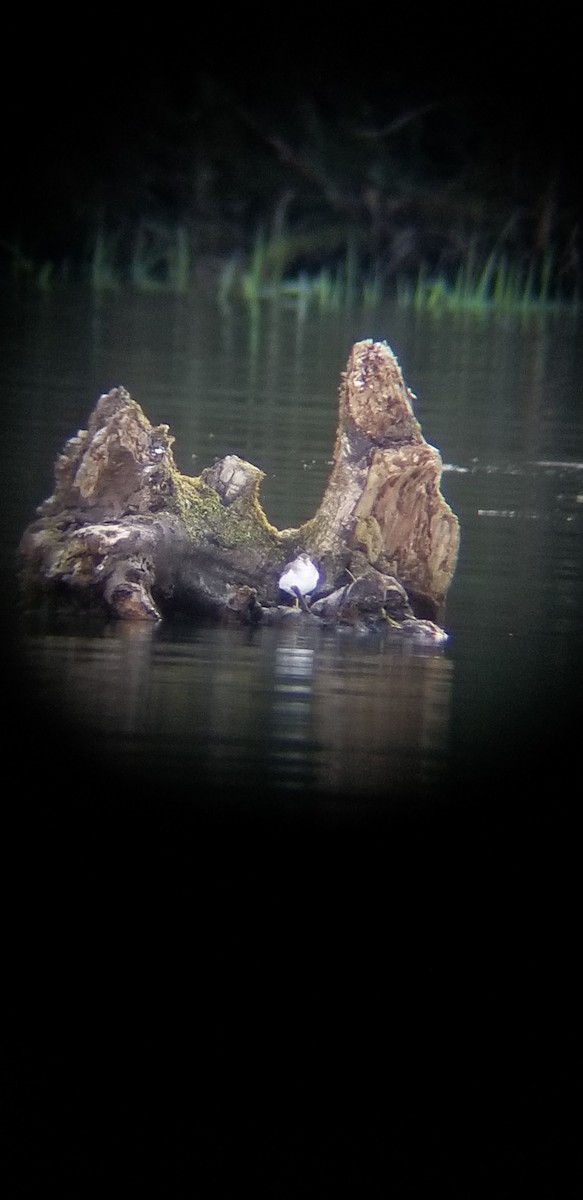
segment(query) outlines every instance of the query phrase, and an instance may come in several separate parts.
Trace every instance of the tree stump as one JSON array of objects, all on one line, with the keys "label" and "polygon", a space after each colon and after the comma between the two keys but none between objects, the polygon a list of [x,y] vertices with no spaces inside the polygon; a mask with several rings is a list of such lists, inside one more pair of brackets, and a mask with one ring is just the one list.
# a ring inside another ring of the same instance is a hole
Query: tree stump
[{"label": "tree stump", "polygon": [[[368,340],[354,344],[340,385],[338,430],[330,479],[317,513],[300,528],[280,531],[270,524],[260,503],[261,470],[231,454],[192,478],[177,471],[168,426],[152,426],[135,400],[120,386],[100,398],[85,429],[67,442],[55,464],[55,492],[37,509],[37,519],[25,530],[18,553],[25,606],[74,604],[110,617],[134,620],[157,620],[178,613],[194,618],[205,615],[249,622],[301,619],[348,623],[416,633],[437,641],[445,636],[438,626],[457,561],[459,522],[439,491],[442,466],[439,452],[425,442],[396,358],[386,344]],[[282,603],[278,583],[285,563],[305,550],[319,568],[319,582],[308,604],[295,608]]]}]

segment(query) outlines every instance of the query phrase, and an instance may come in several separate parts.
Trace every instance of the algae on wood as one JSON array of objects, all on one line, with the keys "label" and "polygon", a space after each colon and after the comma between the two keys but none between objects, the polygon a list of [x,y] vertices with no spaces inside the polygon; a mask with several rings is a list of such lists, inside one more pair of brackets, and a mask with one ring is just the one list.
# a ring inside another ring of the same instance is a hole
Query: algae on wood
[{"label": "algae on wood", "polygon": [[[456,563],[459,539],[459,523],[440,493],[441,460],[437,451],[425,442],[396,359],[386,344],[363,340],[353,347],[340,389],[339,422],[331,476],[317,513],[299,529],[276,530],[265,517],[260,500],[261,470],[231,454],[191,479],[176,468],[168,426],[151,426],[140,406],[120,387],[99,398],[86,429],[68,441],[55,465],[55,491],[38,509],[38,517],[24,533],[20,548],[21,575],[28,604],[43,598],[68,602],[73,599],[118,618],[155,620],[177,611],[195,616],[202,613],[255,621],[287,618],[291,610],[278,603],[278,580],[286,561],[306,549],[320,569],[320,583],[314,595],[313,618],[350,620],[370,611],[370,595],[377,596],[377,616],[393,625],[440,619]],[[367,580],[368,609],[352,585],[359,579]],[[399,613],[393,616],[389,600],[399,592]]]}]

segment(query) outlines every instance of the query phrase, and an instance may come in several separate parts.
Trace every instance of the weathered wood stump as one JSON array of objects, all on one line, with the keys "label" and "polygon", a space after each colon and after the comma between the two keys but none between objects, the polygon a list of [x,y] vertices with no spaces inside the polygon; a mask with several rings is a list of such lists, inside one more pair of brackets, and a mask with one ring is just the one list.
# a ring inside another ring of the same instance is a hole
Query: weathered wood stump
[{"label": "weathered wood stump", "polygon": [[[232,454],[191,479],[176,469],[168,426],[152,427],[140,407],[122,387],[100,397],[85,429],[67,442],[55,465],[55,488],[23,535],[19,552],[24,599],[29,608],[41,599],[60,604],[74,602],[116,618],[157,620],[171,614],[226,616],[242,622],[296,618],[395,627],[439,640],[444,636],[438,625],[456,564],[459,540],[459,522],[439,491],[442,466],[439,452],[425,442],[395,355],[386,344],[366,340],[353,346],[339,392],[339,422],[331,477],[316,515],[299,528],[279,531],[270,524],[258,499],[263,472]],[[305,550],[319,567],[320,577],[309,612],[281,604],[278,583],[285,562]]]}]

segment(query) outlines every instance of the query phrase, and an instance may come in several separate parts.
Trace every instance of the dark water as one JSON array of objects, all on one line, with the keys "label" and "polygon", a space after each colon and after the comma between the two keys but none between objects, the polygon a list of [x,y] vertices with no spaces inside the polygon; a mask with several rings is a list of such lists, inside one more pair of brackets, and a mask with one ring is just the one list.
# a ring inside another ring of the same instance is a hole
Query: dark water
[{"label": "dark water", "polygon": [[[1,1048],[7,1109],[3,1156],[12,1195],[27,1195],[26,1180],[57,1179],[60,1195],[88,1195],[97,1178],[131,1193],[158,1178],[160,1195],[226,1195],[245,1186],[261,1196],[337,1195],[336,1181],[358,1196],[530,1196],[530,1178],[548,1195],[574,1196],[563,1150],[574,1124],[568,1092],[576,1048],[570,1023],[577,944],[580,677],[583,624],[583,422],[581,328],[566,321],[424,320],[398,312],[321,316],[300,325],[292,311],[264,309],[261,319],[163,299],[114,296],[99,303],[84,298],[13,300],[2,326],[4,688],[2,834],[5,937],[16,944],[14,959],[3,956],[5,991],[16,996]],[[312,514],[326,484],[335,429],[337,383],[354,339],[385,338],[400,359],[425,435],[444,455],[443,492],[460,518],[463,544],[444,622],[450,639],[439,651],[394,640],[312,630],[239,630],[206,626],[29,628],[18,619],[12,560],[21,533],[52,488],[52,464],[65,439],[84,426],[100,393],[125,384],[153,421],[171,425],[180,469],[193,473],[229,451],[241,454],[265,470],[264,507],[277,526],[293,526]]]},{"label": "dark water", "polygon": [[15,302],[4,323],[2,379],[3,411],[8,437],[3,540],[4,572],[9,582],[15,546],[37,503],[51,492],[53,461],[66,438],[84,426],[98,394],[119,383],[128,388],[153,422],[166,421],[176,438],[175,451],[180,469],[193,474],[225,453],[237,453],[264,469],[263,502],[269,517],[280,528],[298,524],[313,513],[327,481],[334,437],[339,376],[353,341],[366,335],[388,340],[401,362],[426,438],[440,448],[444,461],[443,492],[460,518],[463,544],[445,619],[449,642],[439,650],[354,634],[288,630],[226,630],[203,626],[33,632],[22,639],[22,671],[60,746],[78,748],[114,789],[158,784],[167,804],[179,795],[194,815],[224,805],[241,819],[257,810],[302,817],[383,817],[404,806],[473,805],[485,770],[499,800],[508,772],[519,782],[531,765],[561,773],[563,736],[578,704],[575,673],[583,631],[583,424],[580,326],[565,320],[425,319],[398,311],[318,315],[300,323],[293,310],[266,306],[259,316],[157,297],[114,297],[99,301],[76,297]]}]

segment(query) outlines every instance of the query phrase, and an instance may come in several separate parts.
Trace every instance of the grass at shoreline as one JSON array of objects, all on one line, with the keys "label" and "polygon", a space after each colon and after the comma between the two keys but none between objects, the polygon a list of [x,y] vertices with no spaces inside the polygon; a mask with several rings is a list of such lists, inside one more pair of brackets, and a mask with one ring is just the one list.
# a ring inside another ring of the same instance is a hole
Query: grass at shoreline
[{"label": "grass at shoreline", "polygon": [[69,282],[83,283],[92,293],[100,294],[128,288],[135,292],[186,296],[201,288],[213,294],[221,308],[243,301],[252,311],[266,302],[277,302],[294,309],[300,322],[315,312],[345,311],[353,307],[372,309],[393,300],[399,307],[425,313],[522,314],[560,311],[575,315],[581,311],[581,290],[575,282],[569,291],[559,284],[552,250],[520,259],[494,247],[486,256],[478,254],[473,245],[452,271],[434,270],[422,262],[415,275],[411,272],[385,276],[382,260],[363,269],[356,240],[344,240],[343,254],[330,255],[330,262],[318,269],[294,271],[293,252],[283,239],[267,239],[259,229],[246,256],[237,251],[229,256],[207,258],[195,254],[184,225],[167,226],[156,222],[140,222],[130,246],[122,245],[121,237],[98,227],[83,268],[49,262],[35,263],[11,246],[1,246],[12,268],[0,278],[3,288],[25,287],[43,293],[57,291]]}]

